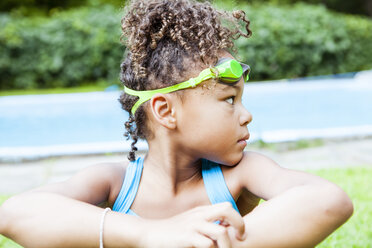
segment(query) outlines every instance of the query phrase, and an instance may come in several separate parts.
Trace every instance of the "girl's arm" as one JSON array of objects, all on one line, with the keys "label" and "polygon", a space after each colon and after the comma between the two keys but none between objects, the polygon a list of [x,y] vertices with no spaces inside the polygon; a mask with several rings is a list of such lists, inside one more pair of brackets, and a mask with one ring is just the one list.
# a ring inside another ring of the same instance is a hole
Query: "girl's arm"
[{"label": "girl's arm", "polygon": [[284,247],[288,248],[293,247],[313,247],[324,239],[347,220],[351,215],[353,211],[353,206],[351,201],[344,191],[334,184],[319,177],[306,173],[285,169],[280,167],[273,161],[261,155],[247,152],[237,168],[237,176],[245,189],[262,198],[267,201],[258,206],[251,212],[245,215],[244,219],[247,235],[247,239],[243,242],[237,241],[233,247]]},{"label": "girl's arm", "polygon": [[[98,247],[99,241],[99,232],[100,220],[103,210],[93,205],[72,199],[59,194],[44,192],[29,192],[14,197],[5,202],[0,208],[1,225],[0,229],[1,233],[25,247]],[[140,235],[141,231],[139,222],[130,216],[111,212],[106,214],[104,233],[105,247],[114,247],[120,244],[124,247],[130,247],[140,240]]]},{"label": "girl's arm", "polygon": [[[47,185],[13,197],[7,200],[0,208],[0,215],[1,223],[0,232],[26,247],[95,247],[99,242],[99,230],[100,220],[103,210],[95,205],[109,201],[113,191],[111,181],[122,180],[125,173],[125,165],[111,165],[99,165],[90,167],[78,173],[68,180],[64,182]],[[105,234],[109,233],[112,237],[107,238],[107,241],[119,242],[114,232],[123,221],[128,224],[132,224],[133,220],[129,217],[120,215],[112,220],[109,220],[110,216],[116,213],[108,213],[106,221],[113,222],[105,229]],[[138,238],[135,224],[130,230],[125,230],[129,225],[123,225],[125,232],[125,240],[120,241],[129,244]]]},{"label": "girl's arm", "polygon": [[[100,226],[103,209],[94,205],[107,201],[112,203],[117,194],[118,189],[112,185],[112,181],[122,178],[126,170],[121,166],[104,165],[92,167],[79,173],[68,181],[47,186],[12,197],[0,206],[0,233],[14,240],[25,247],[36,247],[40,248],[47,247],[98,247]],[[241,236],[244,232],[244,221],[229,204],[220,204],[215,206],[200,207],[166,220],[147,220],[111,211],[107,213],[104,226],[104,247],[159,247],[170,246],[199,247],[213,245],[213,240],[217,240],[221,247],[228,247],[230,243],[225,227],[213,224],[213,220],[222,219],[238,230]]]}]

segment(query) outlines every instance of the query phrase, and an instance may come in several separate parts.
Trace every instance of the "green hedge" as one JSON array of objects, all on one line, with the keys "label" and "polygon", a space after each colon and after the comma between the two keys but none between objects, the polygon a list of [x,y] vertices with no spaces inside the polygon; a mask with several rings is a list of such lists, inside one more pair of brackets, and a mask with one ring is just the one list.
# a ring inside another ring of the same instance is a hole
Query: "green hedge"
[{"label": "green hedge", "polygon": [[353,14],[357,14],[369,16],[372,16],[372,9],[370,5],[371,0],[354,0],[350,1],[340,0],[235,0],[241,3],[256,3],[263,4],[272,3],[280,5],[287,4],[292,4],[300,2],[306,3],[308,4],[323,5],[330,9],[345,13]]},{"label": "green hedge", "polygon": [[291,6],[259,5],[244,8],[252,23],[253,37],[247,41],[239,40],[238,42],[243,60],[251,64],[253,70],[252,75],[253,79],[259,80],[289,78],[350,72],[364,70],[372,68],[372,23],[370,19],[348,15],[336,14],[328,11],[323,7],[300,4],[296,4]]},{"label": "green hedge", "polygon": [[[125,48],[119,43],[120,29],[120,10],[109,5],[96,8],[87,7],[56,13],[51,18],[43,17],[17,17],[7,14],[0,15],[0,80],[0,89],[66,87],[80,85],[84,82],[93,82],[99,80],[118,82],[119,65]],[[249,39],[238,39],[237,44],[241,58],[252,66],[252,80],[263,80],[300,77],[357,71],[372,68],[372,20],[365,18],[336,14],[328,11],[323,7],[300,4],[279,7],[271,4],[255,5],[250,6],[244,5],[237,8],[246,10],[248,16],[252,23],[253,37]],[[231,3],[222,2],[218,5],[226,9],[232,9]]]},{"label": "green hedge", "polygon": [[68,86],[74,86],[80,84],[84,81],[94,81],[100,79],[117,81],[120,61],[124,50],[119,41],[120,31],[120,11],[110,6],[102,6],[98,8],[82,8],[75,10],[57,13],[51,18],[13,18],[8,15],[0,15],[0,25],[4,28],[0,30],[0,89],[19,88],[44,88]]}]

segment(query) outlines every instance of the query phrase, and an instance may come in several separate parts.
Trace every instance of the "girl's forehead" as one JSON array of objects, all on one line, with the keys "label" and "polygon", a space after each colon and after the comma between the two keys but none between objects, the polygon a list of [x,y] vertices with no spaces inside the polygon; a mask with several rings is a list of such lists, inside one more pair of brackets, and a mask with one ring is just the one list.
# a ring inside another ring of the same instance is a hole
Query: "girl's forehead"
[{"label": "girl's forehead", "polygon": [[244,87],[244,82],[242,78],[238,83],[234,85],[230,85],[219,83],[217,79],[209,79],[211,80],[207,80],[199,85],[198,87],[203,93],[216,94],[225,94],[233,92],[238,92],[243,91]]}]

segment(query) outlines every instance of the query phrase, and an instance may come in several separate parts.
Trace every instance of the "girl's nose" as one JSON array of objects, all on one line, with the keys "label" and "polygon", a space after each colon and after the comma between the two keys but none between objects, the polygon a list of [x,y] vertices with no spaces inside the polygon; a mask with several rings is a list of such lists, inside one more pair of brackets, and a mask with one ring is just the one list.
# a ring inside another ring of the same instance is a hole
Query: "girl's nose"
[{"label": "girl's nose", "polygon": [[249,124],[252,120],[252,115],[242,104],[242,112],[240,116],[240,125],[245,126]]}]

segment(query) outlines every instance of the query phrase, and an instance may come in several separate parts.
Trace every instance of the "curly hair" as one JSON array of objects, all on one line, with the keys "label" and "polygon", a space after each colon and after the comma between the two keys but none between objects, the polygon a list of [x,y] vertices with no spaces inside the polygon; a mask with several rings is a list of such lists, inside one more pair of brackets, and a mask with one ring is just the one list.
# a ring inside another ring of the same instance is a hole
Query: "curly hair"
[{"label": "curly hair", "polygon": [[[218,62],[218,53],[222,50],[235,51],[233,40],[237,39],[241,36],[248,38],[252,33],[249,27],[250,21],[246,19],[244,11],[240,10],[231,13],[214,9],[209,2],[199,2],[192,0],[137,0],[131,2],[127,7],[127,14],[121,21],[122,34],[121,38],[127,48],[128,53],[125,59],[121,64],[120,80],[126,87],[136,90],[149,90],[166,87],[180,82],[184,74],[187,60],[207,64],[207,61]],[[125,124],[126,130],[125,137],[133,139],[131,151],[128,156],[129,161],[135,160],[136,143],[138,138],[148,139],[151,134],[147,125],[147,119],[143,104],[137,109],[135,116],[131,116],[131,109],[138,97],[129,95],[123,92],[119,100],[123,109],[129,112],[130,118]],[[244,32],[240,30],[240,23],[244,24]]]}]

